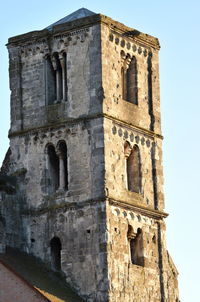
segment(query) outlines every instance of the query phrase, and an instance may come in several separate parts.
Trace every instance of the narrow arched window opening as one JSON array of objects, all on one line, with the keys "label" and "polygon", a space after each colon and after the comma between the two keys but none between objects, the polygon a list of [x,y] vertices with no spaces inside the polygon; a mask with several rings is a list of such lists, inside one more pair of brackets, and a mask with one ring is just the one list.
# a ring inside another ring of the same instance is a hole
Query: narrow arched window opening
[{"label": "narrow arched window opening", "polygon": [[138,89],[137,72],[137,62],[135,57],[132,58],[126,73],[126,82],[127,92],[126,99],[127,101],[132,103],[138,105]]},{"label": "narrow arched window opening", "polygon": [[126,97],[126,87],[125,74],[124,67],[122,67],[121,70],[121,81],[122,93],[122,97],[125,101]]},{"label": "narrow arched window opening", "polygon": [[48,158],[48,163],[49,181],[49,187],[51,188],[50,191],[52,192],[58,189],[59,187],[59,159],[56,153],[55,149],[53,145],[49,145],[47,150]]},{"label": "narrow arched window opening", "polygon": [[141,193],[141,169],[140,154],[139,149],[137,145],[135,145],[131,151],[129,156],[126,157],[126,161],[127,177],[127,186],[128,190],[133,192],[140,193]]},{"label": "narrow arched window opening", "polygon": [[59,189],[68,189],[68,162],[67,151],[67,147],[65,142],[60,142],[58,145],[58,151],[57,151],[59,158],[59,176],[60,182],[59,180],[60,185]]},{"label": "narrow arched window opening", "polygon": [[143,236],[142,231],[139,227],[137,230],[137,233],[134,232],[132,226],[129,225],[128,228],[127,236],[129,244],[130,253],[130,257],[131,263],[137,265],[144,266],[143,245]]},{"label": "narrow arched window opening", "polygon": [[154,126],[155,120],[153,106],[153,97],[152,80],[152,56],[150,53],[147,60],[148,71],[148,75],[147,79],[148,85],[148,98],[149,114],[151,119],[150,128],[151,131],[154,131]]},{"label": "narrow arched window opening", "polygon": [[65,101],[67,100],[67,55],[64,51],[61,55],[60,53],[59,59],[60,57],[60,61],[62,72],[62,100]]},{"label": "narrow arched window opening", "polygon": [[61,253],[62,247],[60,239],[57,237],[53,237],[50,242],[51,254],[51,265],[54,270],[61,270]]},{"label": "narrow arched window opening", "polygon": [[56,99],[56,71],[54,70],[52,62],[50,56],[47,56],[45,61],[46,69],[45,67],[46,74],[45,72],[46,78],[46,104],[50,105],[54,103]]},{"label": "narrow arched window opening", "polygon": [[63,96],[63,87],[62,74],[62,70],[61,63],[59,57],[57,53],[55,53],[52,58],[53,62],[54,69],[56,72],[56,102],[60,102],[62,100]]}]

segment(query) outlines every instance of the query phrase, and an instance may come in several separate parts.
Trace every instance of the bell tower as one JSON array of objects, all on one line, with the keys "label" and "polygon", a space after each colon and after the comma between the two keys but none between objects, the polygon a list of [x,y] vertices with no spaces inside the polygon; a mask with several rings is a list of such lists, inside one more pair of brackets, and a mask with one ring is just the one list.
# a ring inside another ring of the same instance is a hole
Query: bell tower
[{"label": "bell tower", "polygon": [[8,174],[17,177],[18,189],[14,197],[5,195],[1,201],[6,224],[6,245],[17,248],[38,257],[48,264],[51,269],[63,273],[66,281],[85,301],[112,302],[147,301],[151,302],[178,301],[177,271],[166,248],[164,219],[168,216],[164,210],[162,152],[162,139],[160,119],[159,70],[158,54],[160,46],[156,38],[128,27],[105,16],[82,8],[45,29],[10,38],[8,44],[10,67],[11,109],[10,148],[3,168]]}]

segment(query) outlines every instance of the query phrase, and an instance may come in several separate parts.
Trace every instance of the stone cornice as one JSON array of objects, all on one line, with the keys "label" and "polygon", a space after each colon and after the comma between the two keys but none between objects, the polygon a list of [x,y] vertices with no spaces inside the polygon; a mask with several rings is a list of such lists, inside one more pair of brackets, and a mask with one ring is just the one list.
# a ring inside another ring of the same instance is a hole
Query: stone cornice
[{"label": "stone cornice", "polygon": [[20,35],[9,38],[8,45],[12,44],[13,45],[19,45],[30,40],[37,40],[46,37],[51,37],[62,33],[71,31],[90,26],[97,24],[104,24],[108,25],[113,32],[138,42],[142,45],[149,46],[159,50],[160,48],[158,39],[152,36],[143,33],[138,31],[112,19],[111,18],[101,14],[97,14],[95,15],[78,19],[73,21],[60,24],[54,26],[52,31],[45,29],[37,31],[34,31]]},{"label": "stone cornice", "polygon": [[111,197],[108,197],[107,200],[108,200],[110,205],[112,205],[120,207],[124,209],[131,210],[140,214],[143,215],[147,216],[147,217],[155,219],[160,220],[167,217],[168,215],[168,214],[162,211],[156,210],[152,208],[147,207],[138,205],[133,203],[135,202],[129,203],[124,200],[118,200]]},{"label": "stone cornice", "polygon": [[[22,215],[42,215],[49,212],[57,210],[68,209],[80,209],[85,207],[85,206],[98,204],[104,202],[108,201],[109,205],[113,205],[121,208],[126,210],[130,210],[142,215],[158,220],[162,220],[162,219],[167,217],[169,215],[166,213],[161,211],[146,207],[137,205],[133,203],[132,204],[126,203],[127,202],[121,200],[117,200],[113,198],[103,196],[99,196],[99,197],[92,199],[85,200],[80,202],[72,202],[66,201],[48,206],[44,204],[44,205],[37,208],[30,208],[26,210],[23,210]],[[68,197],[62,196],[60,196],[56,198],[58,198],[62,197],[66,198]]]},{"label": "stone cornice", "polygon": [[160,49],[160,46],[159,41],[157,38],[147,34],[141,32],[135,29],[129,27],[104,15],[100,15],[101,17],[101,22],[106,24],[109,25],[109,26],[113,33],[121,35],[128,38],[132,39],[142,45],[149,46],[150,46],[158,50]]},{"label": "stone cornice", "polygon": [[9,138],[21,135],[25,135],[29,133],[33,133],[37,131],[45,131],[51,128],[55,129],[57,128],[64,127],[67,125],[72,125],[83,122],[84,121],[92,120],[98,118],[102,118],[105,116],[102,114],[96,114],[92,115],[86,115],[81,117],[75,118],[70,118],[60,121],[50,123],[43,126],[37,126],[30,128],[28,128],[13,132],[10,131],[8,136]]},{"label": "stone cornice", "polygon": [[[48,213],[53,212],[57,210],[76,209],[81,209],[89,205],[93,205],[101,203],[106,201],[106,197],[104,196],[100,196],[96,198],[84,200],[77,202],[72,201],[68,201],[66,196],[61,194],[60,196],[55,196],[55,200],[61,198],[63,199],[64,197],[65,201],[64,202],[56,203],[52,205],[48,205],[44,204],[45,205],[40,205],[39,207],[35,208],[24,209],[22,213],[22,215],[42,215]],[[53,200],[53,197],[50,198]]]},{"label": "stone cornice", "polygon": [[143,128],[139,126],[134,126],[136,125],[127,122],[120,119],[107,114],[103,114],[104,117],[112,121],[120,126],[125,126],[125,127],[140,133],[146,135],[150,137],[156,137],[162,139],[163,139],[163,136],[160,134],[154,132],[150,130]]},{"label": "stone cornice", "polygon": [[67,125],[71,125],[85,121],[92,120],[98,118],[106,118],[111,120],[117,124],[121,126],[125,126],[131,130],[133,130],[141,134],[143,134],[152,138],[152,137],[156,137],[162,139],[163,139],[163,136],[159,134],[153,132],[147,129],[141,128],[143,127],[136,126],[106,114],[94,114],[92,115],[88,115],[76,118],[71,118],[58,122],[46,124],[45,126],[37,126],[32,128],[28,128],[21,130],[13,132],[10,131],[8,136],[9,138],[18,136],[23,135],[37,131],[44,131],[50,128],[58,128],[63,127]]}]

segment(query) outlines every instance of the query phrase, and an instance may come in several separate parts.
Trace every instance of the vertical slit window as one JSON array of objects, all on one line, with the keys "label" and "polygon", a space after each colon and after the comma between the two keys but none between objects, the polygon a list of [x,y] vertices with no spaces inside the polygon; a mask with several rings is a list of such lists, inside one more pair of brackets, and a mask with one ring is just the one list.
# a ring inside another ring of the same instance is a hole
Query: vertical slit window
[{"label": "vertical slit window", "polygon": [[63,90],[62,73],[62,69],[59,58],[58,54],[56,54],[58,53],[54,54],[53,58],[54,64],[54,68],[56,72],[56,102],[61,102],[63,95]]},{"label": "vertical slit window", "polygon": [[127,178],[127,184],[128,190],[133,192],[140,193],[141,193],[141,169],[140,154],[139,149],[137,145],[135,145],[131,151],[129,156],[128,156],[126,160]]},{"label": "vertical slit window", "polygon": [[50,56],[47,56],[45,61],[46,81],[46,104],[49,105],[53,104],[55,102],[56,98],[56,71],[54,70]]},{"label": "vertical slit window", "polygon": [[64,190],[64,189],[68,189],[68,166],[67,151],[67,147],[65,142],[60,142],[57,149],[59,151],[57,151],[59,158],[59,180],[60,178],[59,185],[60,183],[59,189]]},{"label": "vertical slit window", "polygon": [[127,236],[129,244],[130,253],[130,257],[131,263],[136,265],[143,266],[144,266],[143,243],[143,236],[142,231],[139,227],[137,230],[137,233],[134,232],[132,226],[128,225],[128,229]]},{"label": "vertical slit window", "polygon": [[121,81],[122,93],[122,97],[125,101],[126,97],[126,87],[125,78],[125,74],[124,67],[122,67],[121,70]]},{"label": "vertical slit window", "polygon": [[67,58],[66,53],[63,52],[63,53],[59,55],[59,58],[62,71],[62,100],[65,101],[66,101],[67,97]]},{"label": "vertical slit window", "polygon": [[50,145],[49,147],[48,145],[48,152],[47,150],[48,158],[49,182],[50,192],[52,192],[56,191],[59,187],[59,159],[56,153],[54,146]]},{"label": "vertical slit window", "polygon": [[135,57],[133,57],[130,62],[129,67],[126,72],[126,82],[127,92],[126,99],[127,101],[132,103],[138,105],[138,89],[137,72],[137,62]]},{"label": "vertical slit window", "polygon": [[62,247],[60,239],[57,237],[53,237],[55,238],[52,238],[50,242],[51,254],[51,264],[53,269],[57,271],[61,270],[61,253]]}]

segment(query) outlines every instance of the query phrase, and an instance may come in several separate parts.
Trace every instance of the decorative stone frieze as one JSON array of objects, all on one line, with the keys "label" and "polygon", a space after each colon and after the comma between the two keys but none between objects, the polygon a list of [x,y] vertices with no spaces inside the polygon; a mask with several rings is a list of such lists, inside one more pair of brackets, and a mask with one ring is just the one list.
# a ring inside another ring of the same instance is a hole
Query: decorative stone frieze
[{"label": "decorative stone frieze", "polygon": [[152,54],[152,51],[150,47],[146,48],[145,48],[141,46],[138,46],[134,43],[136,42],[128,41],[127,42],[128,38],[125,40],[124,38],[120,38],[120,36],[110,33],[108,38],[110,42],[114,43],[122,48],[121,53],[123,53],[126,57],[125,52],[132,52],[132,55],[135,55],[136,53],[139,55],[146,57],[149,55],[147,54]]}]

